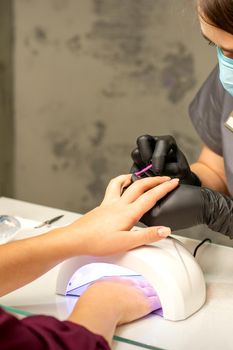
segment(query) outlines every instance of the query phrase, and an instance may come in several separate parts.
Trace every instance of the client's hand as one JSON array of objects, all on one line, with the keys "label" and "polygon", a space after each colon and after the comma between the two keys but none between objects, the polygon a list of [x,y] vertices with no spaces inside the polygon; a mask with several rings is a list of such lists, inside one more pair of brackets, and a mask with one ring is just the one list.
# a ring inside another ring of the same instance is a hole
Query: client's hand
[{"label": "client's hand", "polygon": [[119,277],[113,277],[100,280],[91,285],[82,296],[81,296],[68,320],[84,326],[91,331],[105,337],[110,344],[116,327],[116,326],[133,321],[146,315],[160,307],[160,303],[154,290],[150,285],[145,282],[142,283],[132,279],[126,279]]},{"label": "client's hand", "polygon": [[34,237],[9,243],[10,244],[0,245],[0,296],[5,294],[30,282],[64,260],[79,255],[108,255],[123,252],[138,246],[156,241],[170,234],[170,229],[166,227],[150,227],[145,229],[134,231],[130,231],[144,213],[154,206],[157,201],[177,186],[178,181],[171,181],[166,177],[158,177],[143,179],[131,185],[131,174],[120,176],[110,182],[103,201],[101,205],[69,225],[51,230],[47,233]]},{"label": "client's hand", "polygon": [[130,231],[143,215],[155,205],[158,200],[177,187],[178,179],[171,180],[167,177],[154,177],[142,179],[130,185],[131,181],[131,174],[120,176],[112,180],[108,186],[102,204],[85,215],[70,225],[64,228],[65,232],[64,240],[70,245],[70,255],[109,255],[119,253],[147,243],[151,243],[165,237],[170,233],[170,229],[166,227],[151,227],[140,230]]}]

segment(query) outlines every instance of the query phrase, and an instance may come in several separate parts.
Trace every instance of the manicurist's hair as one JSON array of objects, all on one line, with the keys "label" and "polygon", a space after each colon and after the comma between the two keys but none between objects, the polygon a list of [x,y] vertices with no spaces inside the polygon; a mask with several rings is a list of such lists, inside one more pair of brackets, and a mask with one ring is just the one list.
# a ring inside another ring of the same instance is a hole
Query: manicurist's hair
[{"label": "manicurist's hair", "polygon": [[198,10],[199,14],[202,18],[204,21],[217,27],[231,34],[233,34],[233,0],[197,0]]}]

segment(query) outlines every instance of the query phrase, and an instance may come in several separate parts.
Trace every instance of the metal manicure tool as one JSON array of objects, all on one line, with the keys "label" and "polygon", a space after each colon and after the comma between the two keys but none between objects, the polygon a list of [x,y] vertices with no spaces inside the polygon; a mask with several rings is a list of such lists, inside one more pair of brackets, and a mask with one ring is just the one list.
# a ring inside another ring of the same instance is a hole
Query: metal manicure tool
[{"label": "metal manicure tool", "polygon": [[140,175],[151,169],[152,168],[152,164],[151,164],[147,166],[141,170],[134,173],[134,175],[136,175],[138,177],[142,176]]},{"label": "metal manicure tool", "polygon": [[146,172],[152,168],[152,164],[149,165],[138,171],[133,173],[132,176],[132,180],[133,182],[141,178]]},{"label": "metal manicure tool", "polygon": [[34,227],[35,228],[40,228],[47,225],[48,226],[62,218],[64,215],[61,215],[57,216],[53,218],[46,220],[40,224]]}]

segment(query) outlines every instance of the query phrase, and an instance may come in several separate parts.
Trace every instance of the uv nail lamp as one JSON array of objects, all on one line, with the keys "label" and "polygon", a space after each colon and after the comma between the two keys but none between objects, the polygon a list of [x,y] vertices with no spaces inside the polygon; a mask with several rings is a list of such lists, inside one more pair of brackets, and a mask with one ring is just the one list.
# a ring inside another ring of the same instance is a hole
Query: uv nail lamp
[{"label": "uv nail lamp", "polygon": [[205,301],[206,295],[206,290],[205,283],[202,271],[190,252],[176,239],[170,237],[160,241],[153,245],[148,245],[134,249],[126,253],[114,256],[102,257],[82,256],[69,259],[62,264],[58,276],[56,290],[58,294],[65,295],[73,295],[80,296],[90,283],[104,276],[131,276],[131,278],[137,278],[142,276],[154,287],[161,302],[163,315],[165,319],[174,321],[183,320],[187,318],[201,308]]}]

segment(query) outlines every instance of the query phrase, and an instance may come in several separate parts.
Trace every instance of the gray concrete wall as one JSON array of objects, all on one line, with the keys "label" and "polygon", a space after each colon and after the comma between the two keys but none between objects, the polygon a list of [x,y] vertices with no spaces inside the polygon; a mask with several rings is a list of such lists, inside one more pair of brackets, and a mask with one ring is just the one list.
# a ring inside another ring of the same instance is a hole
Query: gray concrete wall
[{"label": "gray concrete wall", "polygon": [[73,0],[15,0],[14,4],[16,41],[15,45],[15,125],[16,129],[15,196],[20,199],[79,212],[84,212],[98,204],[102,197],[106,185],[111,177],[127,172],[131,165],[130,154],[137,136],[145,133],[158,134],[173,134],[190,161],[194,161],[200,149],[200,142],[188,118],[187,109],[189,103],[200,85],[216,63],[215,51],[207,46],[201,37],[193,2],[189,0]]}]

